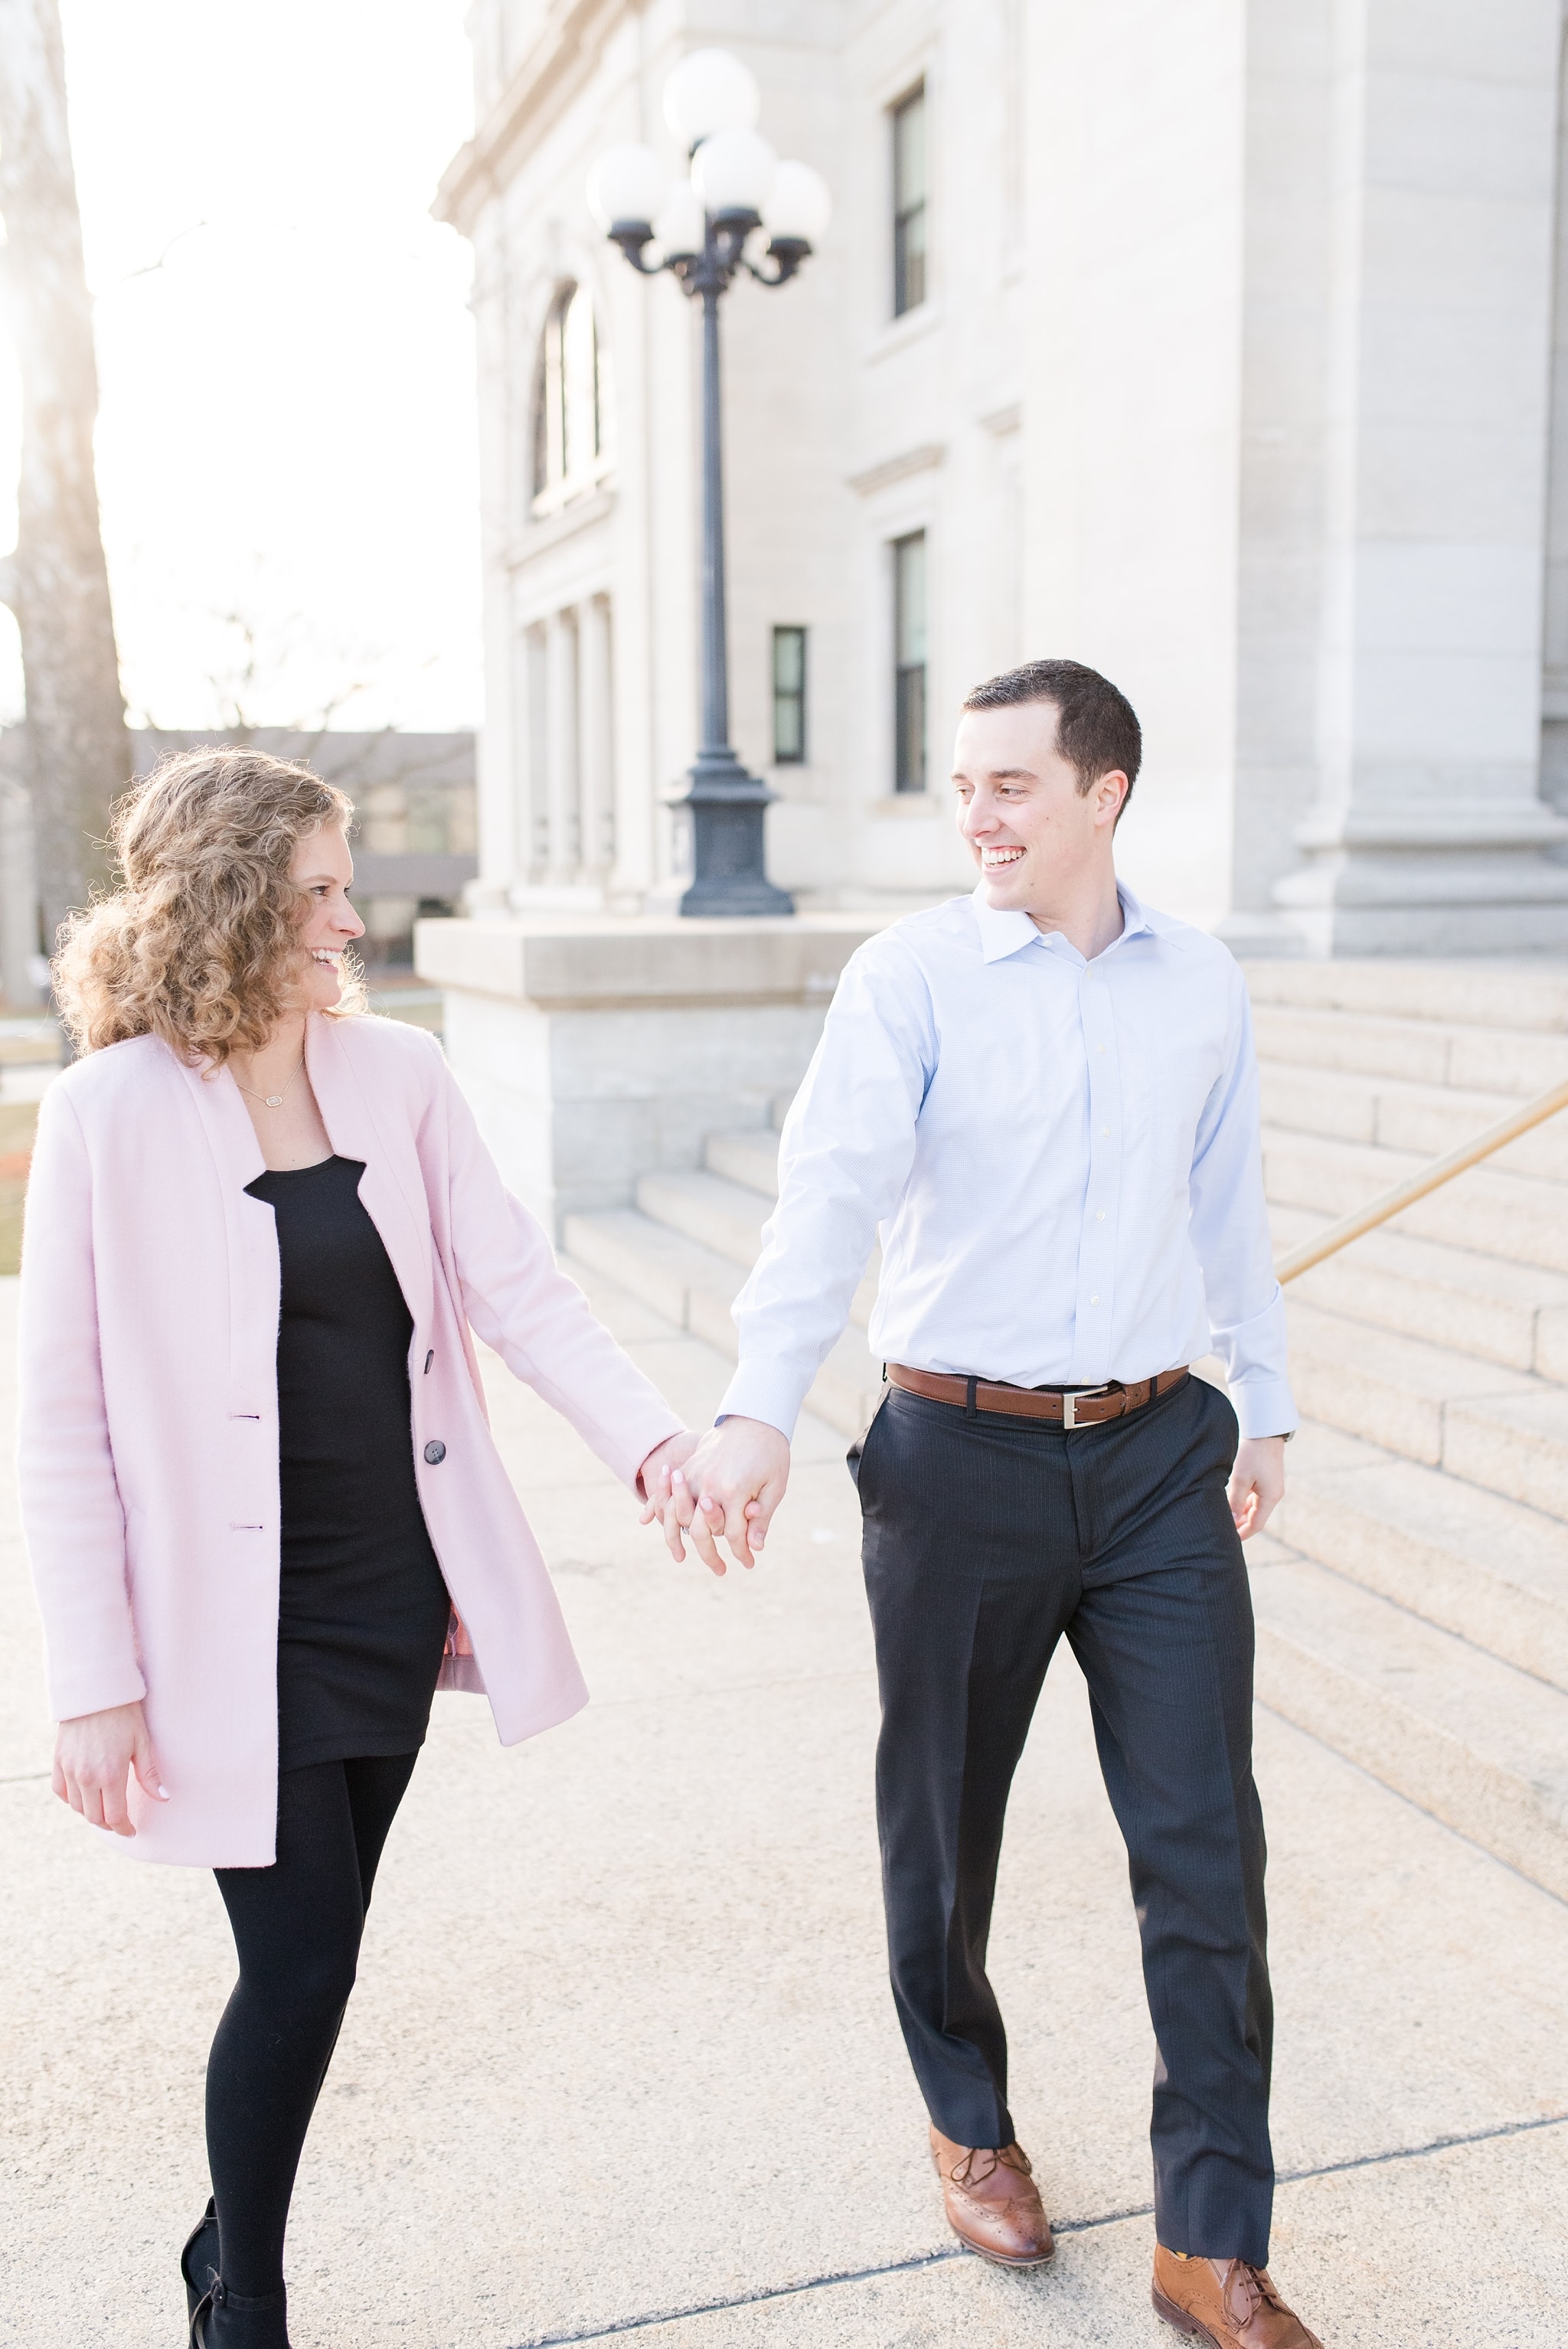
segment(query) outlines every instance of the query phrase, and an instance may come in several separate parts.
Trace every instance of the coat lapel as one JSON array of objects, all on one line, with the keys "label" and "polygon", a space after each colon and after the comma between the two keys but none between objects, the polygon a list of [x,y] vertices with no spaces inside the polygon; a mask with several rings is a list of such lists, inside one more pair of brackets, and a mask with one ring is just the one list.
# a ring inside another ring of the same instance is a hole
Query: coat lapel
[{"label": "coat lapel", "polygon": [[[428,1214],[424,1208],[422,1185],[418,1207],[406,1188],[399,1162],[356,1069],[340,1022],[314,1013],[307,1020],[305,1051],[307,1072],[335,1154],[364,1163],[358,1195],[380,1235],[418,1332],[429,1330],[432,1304],[431,1238]],[[412,1160],[404,1121],[397,1123],[406,1158]]]},{"label": "coat lapel", "polygon": [[246,1195],[245,1185],[264,1171],[264,1160],[242,1099],[229,1069],[209,1073],[175,1061],[192,1101],[215,1167],[222,1199],[229,1273],[230,1415],[250,1418],[262,1415],[275,1402],[275,1353],[279,1308],[279,1269],[274,1220],[267,1205]]}]

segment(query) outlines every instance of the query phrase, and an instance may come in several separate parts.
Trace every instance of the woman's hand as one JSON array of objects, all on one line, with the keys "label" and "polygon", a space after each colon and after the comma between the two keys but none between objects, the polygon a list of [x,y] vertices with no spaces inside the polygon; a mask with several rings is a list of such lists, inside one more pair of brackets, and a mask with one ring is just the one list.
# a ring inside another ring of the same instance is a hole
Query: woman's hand
[{"label": "woman's hand", "polygon": [[685,1429],[652,1451],[642,1464],[637,1479],[638,1490],[645,1504],[639,1521],[645,1525],[662,1517],[670,1495],[672,1473],[688,1458],[700,1440],[700,1433]]},{"label": "woman's hand", "polygon": [[704,1434],[692,1457],[673,1471],[671,1498],[663,1516],[665,1539],[675,1559],[685,1559],[684,1538],[688,1538],[712,1573],[722,1577],[727,1570],[716,1544],[723,1537],[738,1564],[751,1568],[764,1545],[771,1518],[785,1492],[790,1467],[790,1447],[784,1434],[769,1423],[734,1414]]},{"label": "woman's hand", "polygon": [[170,1797],[160,1779],[140,1701],[60,1722],[58,1725],[52,1776],[53,1792],[91,1824],[129,1837],[136,1835],[127,1807],[128,1777],[132,1770],[146,1793],[166,1802]]}]

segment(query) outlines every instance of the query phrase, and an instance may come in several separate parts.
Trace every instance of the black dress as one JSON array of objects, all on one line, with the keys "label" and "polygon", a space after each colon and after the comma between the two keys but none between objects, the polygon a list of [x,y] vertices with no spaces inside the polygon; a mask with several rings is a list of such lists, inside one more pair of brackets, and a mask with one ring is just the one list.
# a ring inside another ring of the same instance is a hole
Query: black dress
[{"label": "black dress", "polygon": [[364,1164],[336,1156],[305,1169],[266,1172],[245,1187],[274,1210],[281,1263],[281,1312],[277,1356],[282,1515],[278,1680],[280,1771],[329,1760],[409,1754],[423,1744],[449,1617],[449,1600],[422,1515],[413,1461],[407,1357],[414,1323],[379,1235],[357,1195]]}]

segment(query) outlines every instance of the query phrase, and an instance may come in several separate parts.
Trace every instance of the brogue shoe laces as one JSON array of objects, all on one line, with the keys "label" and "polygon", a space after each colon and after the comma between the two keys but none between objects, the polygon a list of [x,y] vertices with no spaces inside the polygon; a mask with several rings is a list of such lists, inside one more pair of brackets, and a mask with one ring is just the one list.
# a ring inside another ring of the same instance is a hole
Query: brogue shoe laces
[{"label": "brogue shoe laces", "polygon": [[1223,2304],[1226,2317],[1239,2330],[1248,2324],[1265,2303],[1279,2313],[1288,2313],[1266,2270],[1253,2267],[1238,2260],[1233,2261],[1224,2287]]},{"label": "brogue shoe laces", "polygon": [[[1032,2178],[1032,2163],[1016,2146],[1002,2148],[970,2148],[949,2172],[950,2181],[962,2190],[972,2190],[993,2175],[998,2167],[1006,2168],[1026,2179]],[[976,2169],[975,2163],[984,2160],[985,2167]]]}]

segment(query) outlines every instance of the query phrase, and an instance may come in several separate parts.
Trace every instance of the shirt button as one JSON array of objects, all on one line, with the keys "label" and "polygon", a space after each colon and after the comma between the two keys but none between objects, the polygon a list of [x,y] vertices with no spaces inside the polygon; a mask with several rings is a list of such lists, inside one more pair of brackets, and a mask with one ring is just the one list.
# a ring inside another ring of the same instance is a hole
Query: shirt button
[{"label": "shirt button", "polygon": [[1099,1300],[1098,1295],[1091,1295],[1089,1301],[1092,1306],[1098,1306]]},{"label": "shirt button", "polygon": [[1096,1046],[1097,1053],[1103,1054],[1106,1049],[1104,1043],[1100,1043]]},{"label": "shirt button", "polygon": [[1096,1221],[1105,1221],[1105,1210],[1097,1211]]},{"label": "shirt button", "polygon": [[1102,1137],[1109,1138],[1111,1130],[1108,1125],[1101,1129]]},{"label": "shirt button", "polygon": [[444,1443],[438,1440],[432,1440],[425,1444],[423,1456],[427,1464],[433,1465],[438,1464],[445,1459],[447,1447]]}]

